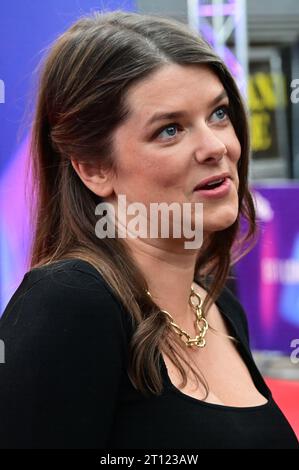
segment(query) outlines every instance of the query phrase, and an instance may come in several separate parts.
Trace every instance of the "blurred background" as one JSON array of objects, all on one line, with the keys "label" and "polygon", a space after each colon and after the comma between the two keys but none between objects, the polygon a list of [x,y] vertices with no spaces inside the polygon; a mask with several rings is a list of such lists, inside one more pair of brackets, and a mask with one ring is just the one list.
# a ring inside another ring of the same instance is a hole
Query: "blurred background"
[{"label": "blurred background", "polygon": [[299,437],[299,2],[295,0],[228,0],[224,1],[182,0],[97,1],[93,0],[4,0],[0,6],[0,243],[0,312],[2,312],[28,269],[28,249],[31,231],[28,221],[28,208],[25,195],[26,163],[29,131],[35,96],[36,68],[46,49],[55,38],[80,16],[95,10],[107,11],[117,9],[155,14],[175,18],[201,33],[223,58],[233,74],[248,105],[250,116],[252,155],[250,166],[250,185],[256,206],[260,231],[258,242],[250,253],[234,266],[229,284],[245,308],[250,326],[251,346],[260,369],[279,404]]}]

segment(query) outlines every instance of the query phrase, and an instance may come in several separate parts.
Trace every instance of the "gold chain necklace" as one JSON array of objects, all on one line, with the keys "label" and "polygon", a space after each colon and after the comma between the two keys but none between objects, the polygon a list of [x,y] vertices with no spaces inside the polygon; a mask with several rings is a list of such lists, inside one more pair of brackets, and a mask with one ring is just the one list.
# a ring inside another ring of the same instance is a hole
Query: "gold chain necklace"
[{"label": "gold chain necklace", "polygon": [[[195,322],[195,326],[198,331],[198,335],[193,339],[187,332],[182,329],[175,323],[173,318],[167,310],[160,310],[167,315],[174,330],[180,337],[186,345],[188,347],[197,346],[195,347],[203,348],[206,344],[205,336],[208,330],[209,326],[207,321],[203,314],[202,307],[203,302],[199,294],[195,292],[195,291],[191,285],[191,292],[189,296],[189,303],[195,313],[196,318]],[[146,293],[151,297],[152,297],[151,293],[147,289]],[[195,305],[191,299],[196,299],[197,303]]]}]

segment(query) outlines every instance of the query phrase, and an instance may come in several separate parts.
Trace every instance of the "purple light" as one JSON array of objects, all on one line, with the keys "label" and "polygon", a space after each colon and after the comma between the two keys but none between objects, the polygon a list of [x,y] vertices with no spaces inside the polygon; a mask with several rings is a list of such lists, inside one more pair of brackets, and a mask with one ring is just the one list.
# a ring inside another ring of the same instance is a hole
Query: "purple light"
[{"label": "purple light", "polygon": [[11,159],[9,165],[1,178],[1,220],[0,218],[1,228],[1,305],[0,316],[10,297],[20,282],[27,268],[27,256],[30,237],[30,233],[28,221],[28,209],[25,191],[25,183],[28,183],[27,177],[28,137],[20,146],[18,150]]},{"label": "purple light", "polygon": [[[244,73],[242,68],[240,64],[234,55],[231,51],[227,46],[223,46],[224,56],[222,58],[225,63],[238,83],[241,92],[245,95],[244,84]],[[214,42],[214,36],[212,27],[206,23],[201,24],[201,32],[204,38],[208,41],[211,46],[217,50],[216,46]]]},{"label": "purple light", "polygon": [[202,17],[226,16],[228,16],[232,15],[236,13],[236,7],[235,3],[229,3],[231,4],[217,5],[200,5],[199,8],[199,15]]}]

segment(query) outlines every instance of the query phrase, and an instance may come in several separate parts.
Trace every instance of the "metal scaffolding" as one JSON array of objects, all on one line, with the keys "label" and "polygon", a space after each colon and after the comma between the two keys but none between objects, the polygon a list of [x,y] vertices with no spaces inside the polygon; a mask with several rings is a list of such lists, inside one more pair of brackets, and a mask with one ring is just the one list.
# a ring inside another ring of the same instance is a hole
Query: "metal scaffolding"
[{"label": "metal scaffolding", "polygon": [[[187,0],[188,12],[188,22],[190,27],[200,33],[213,47],[227,65],[234,76],[244,97],[247,97],[248,57],[247,17],[247,0]],[[232,46],[228,47],[228,40]]]}]

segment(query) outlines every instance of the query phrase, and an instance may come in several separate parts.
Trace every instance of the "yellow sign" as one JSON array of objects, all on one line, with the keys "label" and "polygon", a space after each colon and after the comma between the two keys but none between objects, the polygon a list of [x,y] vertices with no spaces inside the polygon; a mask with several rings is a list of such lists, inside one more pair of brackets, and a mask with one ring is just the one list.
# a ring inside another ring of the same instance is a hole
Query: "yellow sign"
[{"label": "yellow sign", "polygon": [[249,77],[248,86],[248,95],[250,114],[251,143],[253,151],[266,151],[270,149],[273,143],[272,135],[273,129],[273,121],[275,117],[274,113],[277,109],[286,107],[286,82],[285,78],[282,74],[276,73],[256,72]]}]

